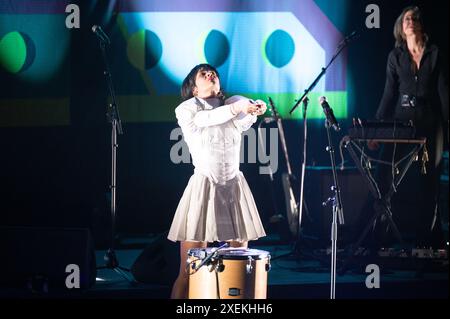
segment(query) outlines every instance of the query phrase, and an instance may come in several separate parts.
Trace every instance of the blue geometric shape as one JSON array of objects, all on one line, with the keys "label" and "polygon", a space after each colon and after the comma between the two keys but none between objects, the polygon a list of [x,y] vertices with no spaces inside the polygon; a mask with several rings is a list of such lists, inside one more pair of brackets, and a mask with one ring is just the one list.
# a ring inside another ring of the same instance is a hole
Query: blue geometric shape
[{"label": "blue geometric shape", "polygon": [[155,66],[159,61],[162,55],[162,45],[161,41],[157,35],[153,32],[149,30],[145,30],[145,69],[149,69]]},{"label": "blue geometric shape", "polygon": [[25,62],[21,70],[21,72],[27,70],[33,63],[35,59],[36,55],[36,48],[34,42],[29,35],[22,32],[20,32],[26,44],[27,48],[27,54]]},{"label": "blue geometric shape", "polygon": [[230,46],[227,37],[221,32],[217,30],[212,30],[208,35],[205,41],[204,48],[204,52],[207,62],[217,68],[223,64],[229,56],[230,50]]},{"label": "blue geometric shape", "polygon": [[265,47],[265,52],[268,59],[270,63],[274,66],[278,68],[282,67],[289,63],[293,56],[295,52],[295,45],[293,40],[291,36],[286,32],[282,30],[278,29],[271,34],[268,38]]}]

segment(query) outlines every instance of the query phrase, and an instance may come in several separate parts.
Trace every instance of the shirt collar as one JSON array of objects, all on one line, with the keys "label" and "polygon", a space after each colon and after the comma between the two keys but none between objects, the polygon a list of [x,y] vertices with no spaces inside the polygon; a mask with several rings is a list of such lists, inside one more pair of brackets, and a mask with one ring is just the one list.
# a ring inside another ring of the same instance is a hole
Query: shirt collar
[{"label": "shirt collar", "polygon": [[222,103],[221,99],[215,97],[213,98],[209,98],[205,99],[197,97],[194,97],[195,101],[196,104],[200,107],[205,110],[209,110],[217,107],[222,105]]}]

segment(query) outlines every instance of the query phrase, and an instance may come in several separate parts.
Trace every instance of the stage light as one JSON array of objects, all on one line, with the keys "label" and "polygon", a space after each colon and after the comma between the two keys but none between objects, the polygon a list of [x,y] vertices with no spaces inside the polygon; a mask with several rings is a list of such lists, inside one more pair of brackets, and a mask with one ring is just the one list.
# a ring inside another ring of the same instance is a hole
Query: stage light
[{"label": "stage light", "polygon": [[30,37],[23,33],[16,31],[12,31],[3,36],[3,37],[0,41],[0,63],[3,68],[10,73],[14,74],[19,73],[27,69],[31,65],[34,60],[35,54],[35,46]]}]

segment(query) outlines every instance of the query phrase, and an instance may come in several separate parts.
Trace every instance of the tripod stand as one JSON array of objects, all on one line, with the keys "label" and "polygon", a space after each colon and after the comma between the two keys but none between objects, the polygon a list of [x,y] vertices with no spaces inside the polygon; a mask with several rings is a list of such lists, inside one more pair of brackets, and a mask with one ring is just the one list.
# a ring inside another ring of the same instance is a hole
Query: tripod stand
[{"label": "tripod stand", "polygon": [[108,88],[109,97],[111,98],[111,102],[108,106],[107,115],[108,122],[110,122],[112,127],[111,136],[111,183],[110,187],[111,191],[111,237],[110,246],[104,257],[106,263],[105,266],[99,267],[96,269],[111,269],[113,270],[131,283],[135,282],[131,276],[127,274],[130,270],[119,265],[119,262],[115,253],[114,247],[116,216],[116,173],[117,151],[118,144],[117,141],[117,133],[122,135],[123,133],[119,112],[117,107],[113,84],[106,53],[106,45],[110,42],[100,38],[100,46],[104,63],[104,73]]}]

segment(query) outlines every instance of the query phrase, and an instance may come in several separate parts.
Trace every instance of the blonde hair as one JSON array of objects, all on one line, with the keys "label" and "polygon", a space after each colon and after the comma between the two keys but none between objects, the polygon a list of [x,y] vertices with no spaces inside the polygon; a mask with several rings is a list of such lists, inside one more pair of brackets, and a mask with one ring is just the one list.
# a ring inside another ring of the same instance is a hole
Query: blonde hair
[{"label": "blonde hair", "polygon": [[405,15],[408,11],[412,11],[413,16],[416,21],[420,24],[422,32],[422,38],[425,45],[428,41],[428,35],[424,32],[424,28],[421,11],[420,10],[417,6],[407,6],[398,17],[394,25],[393,33],[395,40],[395,47],[399,47],[402,46],[405,41],[405,35],[403,31],[403,20]]}]

